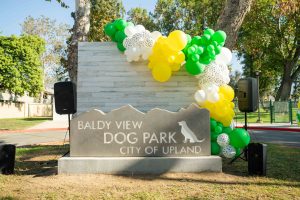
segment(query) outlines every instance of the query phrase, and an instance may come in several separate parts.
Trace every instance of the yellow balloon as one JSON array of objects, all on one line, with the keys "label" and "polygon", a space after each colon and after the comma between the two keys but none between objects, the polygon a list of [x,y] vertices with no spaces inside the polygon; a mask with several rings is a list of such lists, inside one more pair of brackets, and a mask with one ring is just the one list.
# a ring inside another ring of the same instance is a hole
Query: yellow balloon
[{"label": "yellow balloon", "polygon": [[160,82],[165,82],[169,80],[172,74],[171,68],[169,66],[165,65],[158,65],[160,66],[155,66],[152,70],[152,74],[154,79]]},{"label": "yellow balloon", "polygon": [[219,88],[219,93],[223,94],[225,99],[229,101],[232,101],[234,98],[234,91],[229,85],[223,84],[225,85],[221,85]]},{"label": "yellow balloon", "polygon": [[172,63],[174,64],[170,64],[170,66],[173,72],[174,70],[175,72],[180,70],[181,65],[180,64]]},{"label": "yellow balloon", "polygon": [[182,64],[185,60],[185,54],[181,51],[179,51],[175,57],[175,58],[174,62],[178,64]]},{"label": "yellow balloon", "polygon": [[177,30],[173,31],[172,31],[167,38],[167,43],[171,50],[172,49],[174,51],[181,51],[185,47],[187,43],[187,39],[186,35],[183,31]]}]

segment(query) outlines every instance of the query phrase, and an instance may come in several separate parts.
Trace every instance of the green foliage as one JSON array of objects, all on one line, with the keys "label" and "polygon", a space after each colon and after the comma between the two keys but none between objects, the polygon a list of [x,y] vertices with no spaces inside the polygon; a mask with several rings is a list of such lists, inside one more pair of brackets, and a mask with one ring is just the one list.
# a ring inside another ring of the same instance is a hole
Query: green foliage
[{"label": "green foliage", "polygon": [[158,0],[153,14],[151,15],[155,23],[158,30],[165,34],[173,30],[178,29],[184,31],[188,34],[193,35],[197,35],[202,34],[204,23],[204,19],[209,27],[213,27],[216,23],[222,9],[224,5],[225,1],[218,0],[214,1],[196,0]]},{"label": "green foliage", "polygon": [[[69,6],[63,1],[61,0],[57,0],[55,1],[61,5],[61,7],[65,8],[69,8]],[[50,2],[52,1],[50,0],[44,0]]]},{"label": "green foliage", "polygon": [[55,82],[67,78],[66,70],[61,63],[61,59],[66,57],[66,51],[67,47],[66,45],[66,41],[69,36],[69,25],[61,23],[57,23],[56,20],[51,20],[50,18],[43,16],[38,17],[40,18],[34,18],[30,16],[25,19],[25,21],[21,24],[22,28],[22,34],[31,35],[35,35],[45,40],[46,44],[46,49],[41,58],[42,63],[42,67],[44,75],[44,84],[46,88],[52,88]]},{"label": "green foliage", "polygon": [[[244,74],[250,76],[257,70],[261,71],[260,80],[260,94],[263,95],[269,93],[275,93],[274,86],[279,86],[280,82],[283,78],[284,72],[284,68],[293,60],[297,46],[297,39],[299,46],[300,38],[300,34],[296,32],[300,27],[300,9],[296,10],[287,9],[286,3],[292,3],[293,1],[258,0],[254,2],[249,13],[245,19],[240,32],[238,43],[238,51],[245,57],[244,65],[245,63]],[[289,72],[288,76],[291,76],[292,72],[296,71],[297,64],[290,67],[294,68]]]},{"label": "green foliage", "polygon": [[108,37],[104,35],[104,26],[113,20],[122,17],[125,11],[122,2],[117,0],[91,0],[91,5],[90,24],[89,41],[107,41]]},{"label": "green foliage", "polygon": [[146,27],[146,29],[152,32],[153,31],[157,30],[156,24],[154,23],[153,19],[150,14],[146,9],[138,7],[134,8],[132,8],[132,9],[128,11],[128,21],[130,21],[134,23],[135,24],[141,24]]},{"label": "green foliage", "polygon": [[36,36],[23,36],[19,37],[15,36],[8,37],[4,36],[0,36],[0,89],[5,90],[18,95],[23,95],[26,91],[31,95],[36,95],[43,90],[42,75],[41,62],[40,58],[45,50],[45,42],[40,38]]}]

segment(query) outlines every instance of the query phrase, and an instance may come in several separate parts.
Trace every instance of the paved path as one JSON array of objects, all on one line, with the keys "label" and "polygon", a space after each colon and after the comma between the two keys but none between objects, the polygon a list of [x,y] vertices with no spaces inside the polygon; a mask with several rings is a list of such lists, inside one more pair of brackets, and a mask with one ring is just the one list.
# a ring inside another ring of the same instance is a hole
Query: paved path
[{"label": "paved path", "polygon": [[300,147],[300,133],[298,132],[278,131],[273,131],[275,130],[270,131],[262,130],[263,131],[258,130],[252,131],[250,130],[249,132],[251,136],[251,139],[252,141],[269,143],[280,144],[290,146]]},{"label": "paved path", "polygon": [[[6,143],[15,144],[19,146],[35,144],[50,142],[59,142],[59,141],[63,142],[67,131],[48,131],[46,132],[40,132],[18,133],[4,133],[0,134],[0,142]],[[275,131],[265,131],[267,130],[259,131],[257,130],[253,131],[249,130],[252,140],[252,141],[279,144],[287,145],[291,146],[300,147],[300,133],[298,132]],[[67,138],[68,140],[68,133]]]},{"label": "paved path", "polygon": [[66,136],[67,141],[68,139],[68,134],[66,134],[66,131],[49,131],[45,132],[38,132],[18,133],[4,133],[0,134],[0,143],[5,143],[14,144],[18,146],[30,145],[35,144],[45,143],[52,142],[63,142]]}]

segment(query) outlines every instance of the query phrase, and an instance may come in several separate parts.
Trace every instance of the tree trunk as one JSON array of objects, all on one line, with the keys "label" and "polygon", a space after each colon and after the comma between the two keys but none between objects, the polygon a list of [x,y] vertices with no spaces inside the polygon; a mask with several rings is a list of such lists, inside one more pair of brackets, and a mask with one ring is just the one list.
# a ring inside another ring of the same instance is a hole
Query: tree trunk
[{"label": "tree trunk", "polygon": [[68,46],[68,54],[67,67],[71,81],[72,80],[76,85],[77,81],[78,59],[78,42],[83,42],[88,40],[88,36],[90,25],[90,6],[91,8],[90,0],[76,0],[76,9],[74,17],[74,25],[72,29],[72,34],[70,42]]},{"label": "tree trunk", "polygon": [[236,44],[238,31],[241,26],[244,19],[246,15],[250,10],[253,0],[227,0],[227,1],[223,10],[221,14],[218,19],[215,29],[217,30],[220,29],[226,32],[227,36],[226,42],[225,46],[230,49],[234,49],[234,48]]},{"label": "tree trunk", "polygon": [[279,89],[276,95],[275,100],[278,101],[280,100],[285,101],[289,99],[290,97],[291,90],[292,86],[292,81],[293,81],[290,74],[291,74],[291,68],[285,65],[284,72],[280,85]]}]

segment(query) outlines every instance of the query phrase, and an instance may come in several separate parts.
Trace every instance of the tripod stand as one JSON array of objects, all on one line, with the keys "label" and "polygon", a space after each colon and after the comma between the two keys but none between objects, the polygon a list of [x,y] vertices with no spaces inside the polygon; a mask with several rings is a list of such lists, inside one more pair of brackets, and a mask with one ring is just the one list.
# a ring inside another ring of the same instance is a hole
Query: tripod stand
[{"label": "tripod stand", "polygon": [[[245,161],[248,161],[248,155],[247,157],[248,153],[248,147],[245,147],[242,152],[238,155],[234,156],[236,157],[234,158],[228,163],[231,164],[236,161],[236,160],[240,158],[241,159]],[[247,126],[247,112],[245,112],[245,123],[244,127],[247,132],[248,127]]]}]

